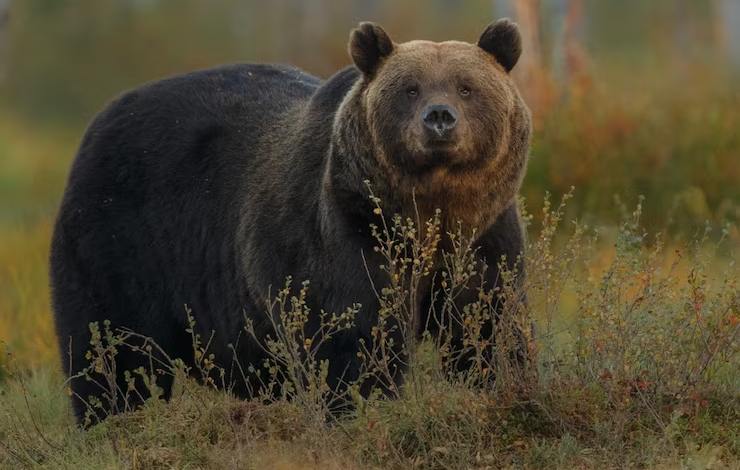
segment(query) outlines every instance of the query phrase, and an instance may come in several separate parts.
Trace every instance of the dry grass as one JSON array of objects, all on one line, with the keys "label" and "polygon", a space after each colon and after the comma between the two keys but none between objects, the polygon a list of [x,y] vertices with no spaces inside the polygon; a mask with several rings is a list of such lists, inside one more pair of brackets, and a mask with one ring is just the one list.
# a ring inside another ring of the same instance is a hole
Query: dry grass
[{"label": "dry grass", "polygon": [[[507,315],[521,319],[519,324],[500,322],[494,358],[476,363],[467,376],[450,376],[443,366],[448,349],[429,338],[409,352],[407,382],[393,400],[352,396],[357,410],[328,421],[331,411],[326,405],[325,368],[304,336],[305,308],[299,288],[277,293],[276,337],[265,344],[273,358],[269,389],[283,387],[282,399],[245,402],[186,378],[187,371],[178,360],[162,365],[163,373],[175,373],[177,388],[170,403],[150,399],[143,409],[112,417],[86,431],[77,430],[70,416],[61,378],[42,369],[31,373],[18,369],[0,387],[0,465],[34,468],[545,468],[736,468],[740,463],[740,411],[739,288],[732,246],[725,246],[730,232],[667,248],[660,238],[648,237],[640,225],[641,206],[625,213],[623,223],[613,232],[596,237],[593,231],[576,224],[562,230],[564,210],[546,202],[527,252],[529,308],[515,302],[518,290],[483,291],[478,305],[459,312],[459,321],[469,326],[491,314],[492,296],[504,296]],[[381,252],[386,248],[399,281],[382,292],[387,317],[405,319],[404,300],[414,297],[414,276],[425,276],[424,258],[436,239],[433,220],[421,234],[410,220],[397,219],[378,229]],[[513,336],[531,314],[537,325],[530,361],[537,374],[523,373],[506,360],[517,343],[498,340]],[[385,375],[389,358],[365,348],[369,361],[367,376]],[[104,331],[92,353],[93,362],[116,360]],[[463,249],[449,264],[462,266],[448,278],[480,271]],[[331,316],[318,341],[328,341],[354,313],[349,309],[343,321]],[[218,365],[200,363],[207,376],[217,376]],[[494,387],[478,387],[488,376],[496,372]],[[470,336],[470,349],[482,348],[479,337]],[[392,335],[382,335],[389,322],[379,326],[379,342]],[[194,337],[194,346],[207,359],[203,345]],[[606,255],[600,247],[606,244],[613,247]],[[404,251],[409,242],[418,248]]]}]

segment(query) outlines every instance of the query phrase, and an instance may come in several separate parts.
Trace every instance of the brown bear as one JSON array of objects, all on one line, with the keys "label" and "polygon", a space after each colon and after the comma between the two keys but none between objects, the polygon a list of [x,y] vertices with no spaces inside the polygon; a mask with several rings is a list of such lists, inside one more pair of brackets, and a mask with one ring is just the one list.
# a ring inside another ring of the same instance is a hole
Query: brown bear
[{"label": "brown bear", "polygon": [[[477,252],[491,266],[486,277],[490,286],[499,282],[496,263],[504,255],[510,264],[522,250],[523,239],[514,200],[525,170],[531,127],[529,113],[509,74],[522,51],[517,25],[501,19],[487,27],[477,43],[416,41],[395,44],[380,26],[364,22],[351,34],[349,49],[354,64],[324,82],[293,67],[251,64],[226,66],[161,80],[125,93],[99,114],[88,128],[72,168],[53,234],[51,261],[52,299],[65,372],[71,376],[86,366],[90,323],[108,320],[112,328],[128,328],[154,340],[170,358],[179,357],[192,366],[194,358],[184,306],[195,312],[197,332],[206,338],[213,334],[210,351],[221,365],[237,359],[246,371],[249,364],[259,368],[266,356],[258,340],[273,331],[266,314],[270,298],[288,277],[311,281],[307,302],[313,313],[307,327],[316,330],[319,311],[339,312],[356,303],[361,306],[354,324],[321,349],[320,356],[329,360],[329,383],[333,388],[357,380],[360,372],[358,342],[372,343],[371,329],[377,324],[379,303],[373,287],[387,282],[370,228],[377,218],[368,195],[368,184],[380,199],[384,214],[413,214],[417,209],[423,219],[442,209],[444,232],[458,222],[478,229]],[[80,421],[91,402],[103,401],[97,417],[119,410],[116,400],[106,400],[94,371],[92,379],[72,378],[73,406]],[[147,364],[141,353],[120,348],[116,357],[119,392],[128,386],[121,372]],[[235,393],[248,398],[258,385],[259,379],[247,373],[243,384],[231,384]],[[243,336],[244,314],[253,322],[257,340]],[[170,394],[171,379],[159,380],[166,399]],[[418,305],[421,316],[430,306]]]}]

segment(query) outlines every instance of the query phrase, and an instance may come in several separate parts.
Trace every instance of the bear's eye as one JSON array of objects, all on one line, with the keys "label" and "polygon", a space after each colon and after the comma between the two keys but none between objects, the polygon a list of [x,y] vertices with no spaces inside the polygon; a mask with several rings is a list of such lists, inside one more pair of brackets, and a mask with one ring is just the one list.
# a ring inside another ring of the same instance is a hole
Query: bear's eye
[{"label": "bear's eye", "polygon": [[471,94],[471,90],[467,87],[466,86],[463,86],[459,87],[458,91],[461,96],[466,97],[470,95]]},{"label": "bear's eye", "polygon": [[410,87],[406,89],[406,92],[409,97],[414,97],[418,96],[418,88],[416,87]]}]

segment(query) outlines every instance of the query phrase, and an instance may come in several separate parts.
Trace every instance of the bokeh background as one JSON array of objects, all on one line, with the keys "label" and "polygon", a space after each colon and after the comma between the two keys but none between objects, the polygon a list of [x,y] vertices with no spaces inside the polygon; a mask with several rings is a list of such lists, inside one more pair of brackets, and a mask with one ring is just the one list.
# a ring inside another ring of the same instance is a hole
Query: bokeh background
[{"label": "bokeh background", "polygon": [[618,222],[621,206],[614,197],[631,204],[644,195],[644,226],[678,237],[711,227],[725,227],[731,243],[738,244],[737,230],[730,225],[740,220],[740,2],[736,0],[486,0],[93,0],[0,0],[0,349],[4,363],[8,351],[25,367],[54,364],[57,359],[48,297],[47,260],[51,228],[71,160],[87,122],[114,96],[141,83],[169,75],[231,62],[278,62],[294,64],[324,78],[350,62],[345,49],[349,31],[360,20],[381,22],[395,41],[460,39],[474,42],[487,23],[501,16],[513,17],[523,29],[525,52],[514,74],[535,116],[535,132],[531,159],[523,193],[535,219],[546,191],[559,195],[576,186],[575,196],[568,208],[569,216],[607,227]]}]

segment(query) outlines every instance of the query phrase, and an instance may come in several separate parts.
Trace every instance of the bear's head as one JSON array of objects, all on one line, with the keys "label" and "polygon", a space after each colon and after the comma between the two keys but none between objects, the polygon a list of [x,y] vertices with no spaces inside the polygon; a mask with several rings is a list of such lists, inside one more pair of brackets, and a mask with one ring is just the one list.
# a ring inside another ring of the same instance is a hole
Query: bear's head
[{"label": "bear's head", "polygon": [[334,125],[346,147],[353,147],[352,138],[360,143],[353,153],[364,153],[378,169],[372,183],[385,185],[385,197],[409,199],[426,214],[440,207],[447,216],[484,228],[512,201],[520,185],[526,163],[531,125],[529,113],[509,74],[521,54],[521,39],[517,26],[505,18],[488,25],[476,44],[454,41],[441,42],[417,41],[395,44],[379,25],[364,22],[350,34],[349,51],[355,65],[362,75],[340,108]]}]

